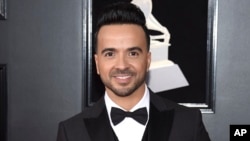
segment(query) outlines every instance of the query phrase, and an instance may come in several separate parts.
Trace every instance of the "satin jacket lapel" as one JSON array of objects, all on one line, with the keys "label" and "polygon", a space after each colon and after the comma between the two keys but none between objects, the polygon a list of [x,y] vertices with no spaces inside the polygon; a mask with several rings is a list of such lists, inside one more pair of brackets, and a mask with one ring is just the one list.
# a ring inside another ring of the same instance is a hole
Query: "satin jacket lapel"
[{"label": "satin jacket lapel", "polygon": [[103,140],[108,141],[114,141],[114,134],[111,126],[109,122],[109,120],[106,109],[104,100],[102,97],[102,99],[98,101],[95,105],[86,111],[87,112],[89,113],[87,117],[84,117],[84,121],[89,134],[91,139],[91,141],[99,141]]},{"label": "satin jacket lapel", "polygon": [[170,106],[172,105],[167,106],[165,102],[160,98],[151,92],[150,99],[150,119],[148,125],[148,141],[168,141],[171,132],[174,116],[174,109]]}]

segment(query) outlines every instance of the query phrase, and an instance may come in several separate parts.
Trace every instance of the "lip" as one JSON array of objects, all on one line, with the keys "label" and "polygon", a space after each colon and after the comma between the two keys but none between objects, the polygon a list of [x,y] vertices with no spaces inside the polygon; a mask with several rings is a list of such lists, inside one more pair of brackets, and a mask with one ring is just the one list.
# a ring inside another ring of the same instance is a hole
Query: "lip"
[{"label": "lip", "polygon": [[114,76],[115,79],[117,83],[122,84],[126,84],[130,82],[132,77],[131,75],[117,75],[119,76]]}]

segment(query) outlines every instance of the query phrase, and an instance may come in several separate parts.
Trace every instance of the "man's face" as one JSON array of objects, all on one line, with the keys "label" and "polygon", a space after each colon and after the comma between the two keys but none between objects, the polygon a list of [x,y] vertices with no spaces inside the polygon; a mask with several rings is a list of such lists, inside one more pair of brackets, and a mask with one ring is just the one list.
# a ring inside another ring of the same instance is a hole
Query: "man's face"
[{"label": "man's face", "polygon": [[147,51],[147,44],[145,34],[143,30],[140,26],[133,24],[115,24],[113,25],[106,25],[101,28],[98,34],[97,40],[97,51],[95,55],[95,60],[96,64],[97,72],[100,76],[105,86],[107,92],[117,95],[122,97],[131,95],[134,92],[145,85],[145,79],[149,66],[150,66],[151,56],[150,52]]}]

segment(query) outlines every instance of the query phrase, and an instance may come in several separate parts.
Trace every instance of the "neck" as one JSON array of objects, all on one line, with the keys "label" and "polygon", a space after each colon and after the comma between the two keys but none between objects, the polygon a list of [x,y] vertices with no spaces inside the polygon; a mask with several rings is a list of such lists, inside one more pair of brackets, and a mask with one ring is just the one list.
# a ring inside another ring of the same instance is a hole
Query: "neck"
[{"label": "neck", "polygon": [[145,84],[140,87],[132,94],[128,96],[123,97],[119,96],[116,95],[112,93],[107,91],[107,93],[111,100],[124,109],[128,111],[132,109],[142,98],[144,96],[145,90]]}]

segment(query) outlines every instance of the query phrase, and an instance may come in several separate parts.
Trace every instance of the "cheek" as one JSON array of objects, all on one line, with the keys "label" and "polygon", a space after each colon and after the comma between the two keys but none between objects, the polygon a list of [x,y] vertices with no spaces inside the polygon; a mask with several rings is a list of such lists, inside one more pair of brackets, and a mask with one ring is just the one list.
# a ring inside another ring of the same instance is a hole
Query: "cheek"
[{"label": "cheek", "polygon": [[143,59],[142,63],[143,67],[145,67],[147,70],[149,68],[151,61],[151,55],[150,54],[148,55]]},{"label": "cheek", "polygon": [[104,63],[106,62],[99,61],[98,66],[97,64],[98,69],[96,70],[98,70],[98,74],[104,76],[108,75],[110,70],[111,70],[109,63]]},{"label": "cheek", "polygon": [[131,63],[131,68],[132,68],[137,71],[137,73],[141,74],[142,72],[147,71],[147,69],[148,63],[145,61],[135,61]]},{"label": "cheek", "polygon": [[105,62],[103,58],[101,58],[95,57],[96,69],[98,75],[100,75],[105,76],[109,71],[111,67],[111,63],[106,61]]}]

